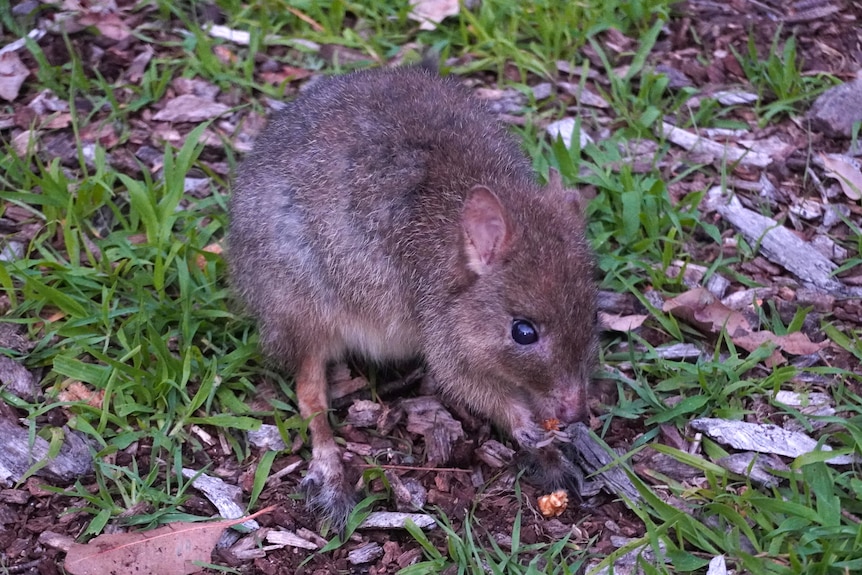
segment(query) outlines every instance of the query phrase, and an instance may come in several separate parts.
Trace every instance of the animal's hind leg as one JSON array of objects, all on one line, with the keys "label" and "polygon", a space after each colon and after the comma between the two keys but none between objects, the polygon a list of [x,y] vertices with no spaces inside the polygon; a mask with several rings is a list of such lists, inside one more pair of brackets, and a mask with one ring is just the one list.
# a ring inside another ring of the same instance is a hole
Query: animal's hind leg
[{"label": "animal's hind leg", "polygon": [[301,416],[306,419],[310,419],[309,428],[312,446],[312,459],[307,473],[301,484],[306,496],[308,506],[321,518],[330,520],[332,527],[340,532],[344,529],[349,514],[356,502],[352,489],[346,481],[339,447],[336,445],[331,427],[328,422],[328,405],[326,371],[326,361],[323,357],[307,356],[302,360],[296,373],[296,389]]}]

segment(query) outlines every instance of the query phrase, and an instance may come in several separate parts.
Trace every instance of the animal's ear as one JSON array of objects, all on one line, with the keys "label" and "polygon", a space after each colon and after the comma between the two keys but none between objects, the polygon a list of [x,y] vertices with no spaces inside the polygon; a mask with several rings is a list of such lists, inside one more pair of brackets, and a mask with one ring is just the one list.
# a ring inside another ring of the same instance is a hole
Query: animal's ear
[{"label": "animal's ear", "polygon": [[498,198],[489,188],[479,185],[471,189],[467,197],[462,213],[462,226],[468,267],[477,274],[482,275],[488,272],[493,263],[499,259],[505,246],[509,232],[504,209]]}]

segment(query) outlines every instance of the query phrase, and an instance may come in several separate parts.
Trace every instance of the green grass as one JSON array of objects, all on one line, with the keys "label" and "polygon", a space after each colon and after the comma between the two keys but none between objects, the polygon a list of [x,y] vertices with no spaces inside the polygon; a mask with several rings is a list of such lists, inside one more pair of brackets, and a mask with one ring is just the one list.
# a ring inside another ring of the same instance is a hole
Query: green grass
[{"label": "green grass", "polygon": [[[219,1],[226,25],[252,32],[249,47],[232,46],[207,35],[195,6],[161,1],[135,34],[157,52],[134,87],[92,71],[72,49],[70,61],[52,65],[34,42],[27,47],[38,66],[34,87],[50,89],[73,108],[83,97],[94,111],[74,116],[76,135],[93,121],[116,125],[121,145],[130,139],[136,116],[166,96],[172,77],[202,78],[225,90],[239,90],[241,103],[262,111],[261,96],[279,97],[284,87],[261,83],[251,53],[266,53],[279,64],[333,72],[385,62],[414,41],[413,59],[428,47],[457,62],[448,73],[486,75],[527,92],[529,83],[556,77],[556,61],[587,67],[580,48],[591,46],[610,80],[600,87],[615,120],[606,139],[579,150],[548,141],[534,122],[566,115],[556,102],[526,104],[527,125],[519,131],[539,173],[558,168],[567,182],[596,193],[587,207],[589,235],[597,250],[602,288],[632,293],[653,312],[649,327],[667,342],[694,342],[707,352],[695,362],[661,360],[650,342],[636,335],[606,335],[602,356],[621,399],[602,416],[605,431],[618,419],[641,422],[645,431],[632,444],[633,453],[649,445],[702,471],[705,480],[695,486],[669,480],[659,491],[640,485],[645,503],[636,509],[647,534],[604,560],[608,564],[625,552],[647,545],[659,560],[643,566],[648,573],[703,573],[711,556],[724,553],[734,569],[756,574],[842,574],[862,570],[859,521],[862,483],[855,469],[830,467],[818,455],[798,458],[780,488],[763,489],[698,457],[656,444],[661,424],[683,429],[693,417],[745,418],[775,390],[798,388],[800,376],[823,376],[834,382],[829,390],[845,417],[825,418],[830,441],[843,452],[859,454],[862,436],[858,375],[832,367],[760,369],[771,350],[741,353],[726,336],[713,341],[652,306],[644,294],[648,287],[670,296],[688,288],[665,273],[674,262],[697,263],[691,245],[721,245],[728,233],[697,211],[705,188],[672,199],[670,187],[704,173],[714,183],[729,176],[709,166],[688,166],[669,175],[662,167],[671,147],[653,135],[657,123],[670,116],[683,125],[733,127],[745,124],[707,98],[696,111],[684,106],[694,91],[670,91],[666,77],[653,71],[650,55],[674,6],[667,0],[569,3],[487,0],[427,33],[407,18],[408,2]],[[305,435],[288,379],[260,363],[253,326],[237,315],[226,284],[223,258],[204,249],[223,238],[228,180],[201,163],[203,126],[190,133],[180,149],[165,148],[160,172],[120,173],[107,161],[111,151],[96,145],[90,158],[79,149],[76,167],[10,153],[0,156],[0,201],[24,210],[36,233],[23,247],[23,256],[0,266],[0,286],[10,305],[2,320],[22,325],[35,347],[25,352],[0,350],[32,369],[43,369],[44,400],[28,403],[0,389],[0,398],[27,413],[36,432],[60,446],[62,428],[46,424],[49,415],[59,413],[95,443],[96,491],[79,483],[66,492],[92,517],[85,535],[100,533],[125,510],[141,505],[142,511],[123,523],[148,527],[192,516],[183,508],[190,486],[179,471],[205,449],[190,427],[203,426],[221,433],[240,462],[253,456],[240,433],[274,417],[285,436]],[[447,547],[438,548],[416,528],[410,532],[424,551],[423,562],[402,573],[575,573],[590,558],[571,541],[523,545],[515,524],[511,549],[502,549],[471,514],[461,527],[441,516]],[[764,60],[753,43],[735,50],[750,85],[761,97],[754,110],[763,125],[776,122],[831,84],[828,79],[803,75],[794,41],[783,33]],[[616,29],[635,40],[627,75],[609,74],[618,64],[602,45],[600,32]],[[837,345],[862,360],[862,335],[827,317],[822,330]],[[633,137],[655,140],[656,154],[648,171],[633,171],[626,152]],[[799,330],[805,311],[786,321],[769,302],[758,308],[761,323],[779,335]],[[336,45],[362,54],[362,62],[327,62],[302,41]],[[708,270],[739,280],[733,265],[756,256],[741,240],[739,254],[718,256]],[[61,399],[59,392],[75,381],[105,396],[99,407]],[[282,392],[265,411],[253,412],[247,404],[264,378]],[[202,199],[184,193],[185,178],[203,174],[211,179],[211,193]],[[120,466],[112,458],[137,442],[149,449]],[[221,43],[238,55],[234,61],[215,58],[214,48]],[[704,438],[704,452],[711,458],[725,453],[721,445]],[[843,241],[858,254],[862,235],[850,222],[854,235]],[[771,405],[789,418],[803,418],[785,406]],[[225,160],[231,169],[237,158],[228,145]],[[261,493],[263,475],[256,477],[253,498]],[[188,34],[167,32],[184,26]]]},{"label": "green grass", "polygon": [[468,517],[462,530],[455,530],[444,514],[438,522],[448,541],[445,552],[438,549],[419,528],[413,525],[408,528],[409,532],[422,546],[426,559],[401,570],[399,575],[413,575],[451,573],[482,575],[486,573],[518,575],[573,575],[586,565],[587,556],[566,537],[552,544],[543,543],[526,545],[521,542],[521,516],[519,512],[511,529],[511,542],[505,550],[482,526],[475,518]]},{"label": "green grass", "polygon": [[796,40],[791,36],[781,43],[781,29],[774,37],[769,50],[764,59],[759,53],[753,37],[749,38],[747,49],[741,52],[734,50],[734,55],[742,67],[746,77],[759,95],[756,110],[761,120],[761,125],[765,125],[775,116],[785,114],[794,114],[800,111],[801,105],[812,100],[832,84],[821,74],[814,76],[803,75],[796,45]]}]

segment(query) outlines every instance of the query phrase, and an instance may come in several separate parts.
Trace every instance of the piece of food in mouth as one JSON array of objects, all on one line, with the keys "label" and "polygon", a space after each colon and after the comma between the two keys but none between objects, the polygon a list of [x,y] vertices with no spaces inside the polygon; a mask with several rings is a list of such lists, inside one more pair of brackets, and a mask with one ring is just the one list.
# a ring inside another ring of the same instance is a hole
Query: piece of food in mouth
[{"label": "piece of food in mouth", "polygon": [[559,431],[561,423],[559,419],[553,418],[549,418],[542,421],[542,426],[544,430],[549,432],[554,431]]},{"label": "piece of food in mouth", "polygon": [[547,518],[556,517],[560,515],[566,510],[568,502],[568,496],[566,491],[562,490],[559,490],[549,494],[539,497],[538,502],[538,506],[541,513]]}]

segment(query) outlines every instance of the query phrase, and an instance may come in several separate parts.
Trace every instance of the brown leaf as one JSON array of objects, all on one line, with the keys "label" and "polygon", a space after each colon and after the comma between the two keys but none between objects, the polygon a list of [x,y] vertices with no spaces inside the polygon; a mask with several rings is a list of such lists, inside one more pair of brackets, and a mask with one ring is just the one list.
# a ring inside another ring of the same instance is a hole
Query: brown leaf
[{"label": "brown leaf", "polygon": [[649,316],[637,314],[635,315],[622,315],[610,314],[603,312],[599,312],[599,321],[602,328],[613,331],[624,332],[631,331],[640,327]]},{"label": "brown leaf", "polygon": [[284,65],[278,72],[261,72],[260,75],[263,81],[269,84],[278,85],[286,81],[295,81],[304,79],[309,77],[313,74],[310,70]]},{"label": "brown leaf", "polygon": [[61,390],[58,394],[59,401],[66,402],[85,402],[94,407],[101,409],[104,400],[105,390],[94,391],[81,382],[72,380],[73,381],[64,382],[61,386]]},{"label": "brown leaf", "polygon": [[750,332],[751,328],[748,322],[742,314],[727,307],[705,288],[696,288],[667,301],[663,304],[663,310],[697,327],[710,333],[720,333],[722,328],[726,328],[726,332],[732,337],[744,335]]},{"label": "brown leaf", "polygon": [[63,129],[69,126],[72,118],[71,113],[65,112],[54,114],[43,122],[40,127],[43,129]]},{"label": "brown leaf", "polygon": [[213,51],[216,56],[222,63],[227,64],[234,64],[238,60],[238,56],[228,47],[224,45],[217,45],[213,47]]},{"label": "brown leaf", "polygon": [[13,151],[15,152],[18,157],[23,158],[27,157],[36,152],[40,149],[38,138],[39,133],[34,130],[26,130],[13,137],[11,142]]},{"label": "brown leaf", "polygon": [[7,101],[13,101],[18,97],[20,89],[29,74],[27,67],[21,61],[16,51],[10,51],[0,55],[0,97]]},{"label": "brown leaf", "polygon": [[154,116],[154,120],[170,122],[201,122],[222,115],[230,109],[227,105],[212,101],[196,96],[189,94],[179,96],[168,101],[160,111]]},{"label": "brown leaf", "polygon": [[732,338],[734,344],[750,352],[753,351],[765,343],[770,342],[774,343],[778,348],[787,353],[794,355],[807,355],[818,352],[826,346],[829,342],[818,343],[812,342],[803,332],[796,332],[780,336],[770,331],[759,331]]},{"label": "brown leaf", "polygon": [[[218,255],[222,254],[223,250],[221,244],[217,243],[213,243],[204,247],[202,251]],[[196,259],[196,264],[201,270],[205,269],[207,264],[205,256],[199,254]]]},{"label": "brown leaf", "polygon": [[125,71],[125,78],[131,83],[138,84],[142,78],[145,72],[147,67],[155,52],[149,45],[145,45],[142,52],[137,55]]},{"label": "brown leaf", "polygon": [[854,200],[858,200],[862,199],[862,172],[857,165],[854,165],[853,160],[837,154],[821,154],[820,156],[827,171],[826,175],[837,180],[840,184],[846,196]]},{"label": "brown leaf", "polygon": [[407,17],[420,22],[420,28],[426,30],[432,30],[436,28],[438,23],[449,16],[458,15],[460,7],[458,0],[416,0],[411,3],[411,11]]},{"label": "brown leaf", "polygon": [[74,575],[101,575],[107,573],[125,573],[169,575],[182,575],[196,573],[204,568],[194,563],[210,563],[212,550],[224,529],[244,522],[270,511],[274,508],[269,507],[243,518],[204,523],[192,523],[178,522],[165,525],[151,531],[101,535],[86,544],[73,544],[67,553],[63,568]]},{"label": "brown leaf", "polygon": [[103,36],[119,42],[126,39],[131,35],[131,31],[117,13],[103,13],[94,11],[83,15],[79,20],[80,25],[95,27]]}]

